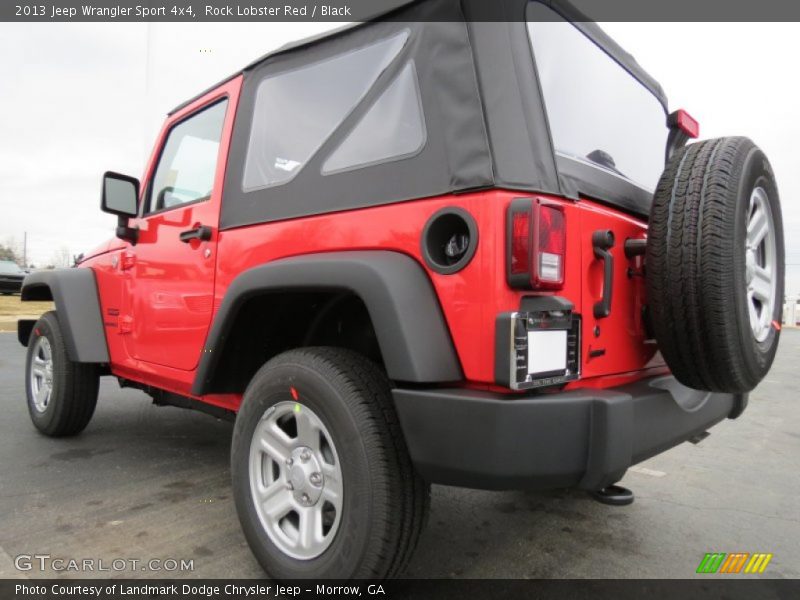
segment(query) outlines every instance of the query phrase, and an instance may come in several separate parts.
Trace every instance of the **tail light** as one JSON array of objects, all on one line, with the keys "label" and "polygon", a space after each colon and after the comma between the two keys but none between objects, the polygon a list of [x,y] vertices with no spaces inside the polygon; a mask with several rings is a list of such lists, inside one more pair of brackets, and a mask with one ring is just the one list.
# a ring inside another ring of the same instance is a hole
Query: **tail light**
[{"label": "tail light", "polygon": [[563,287],[564,279],[566,240],[566,217],[562,206],[538,198],[534,199],[516,199],[510,204],[508,216],[508,258],[507,277],[509,286],[520,289],[559,289]]},{"label": "tail light", "polygon": [[512,275],[522,275],[527,280],[530,270],[531,229],[530,226],[531,219],[530,210],[523,211],[512,212],[511,221],[511,239],[510,270]]},{"label": "tail light", "polygon": [[699,138],[699,122],[691,116],[688,112],[682,109],[680,109],[668,115],[668,126],[672,129],[677,129],[684,133],[688,138]]},{"label": "tail light", "polygon": [[699,136],[699,123],[683,109],[679,109],[668,115],[667,119],[667,123],[669,130],[666,155],[668,160],[673,155],[676,150],[684,145],[688,140]]}]

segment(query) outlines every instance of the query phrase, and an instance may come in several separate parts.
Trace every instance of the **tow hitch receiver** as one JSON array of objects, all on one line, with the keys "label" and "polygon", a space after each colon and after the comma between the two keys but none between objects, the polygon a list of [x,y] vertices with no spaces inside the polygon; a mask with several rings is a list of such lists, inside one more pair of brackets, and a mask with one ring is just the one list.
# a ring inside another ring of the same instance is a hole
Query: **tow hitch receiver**
[{"label": "tow hitch receiver", "polygon": [[710,432],[708,431],[704,431],[690,438],[689,439],[688,441],[695,445],[699,444],[701,442],[707,438],[710,434]]}]

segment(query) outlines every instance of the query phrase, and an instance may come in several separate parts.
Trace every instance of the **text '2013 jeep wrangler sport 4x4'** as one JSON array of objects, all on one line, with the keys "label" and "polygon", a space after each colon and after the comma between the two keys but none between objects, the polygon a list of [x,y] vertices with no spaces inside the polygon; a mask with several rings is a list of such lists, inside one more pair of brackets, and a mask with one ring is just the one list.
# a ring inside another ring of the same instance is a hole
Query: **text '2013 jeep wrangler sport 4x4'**
[{"label": "text '2013 jeep wrangler sport 4x4'", "polygon": [[380,18],[272,53],[175,110],[168,116],[142,180],[105,173],[102,209],[118,216],[117,236],[70,269],[34,273],[24,280],[23,300],[54,299],[56,311],[19,325],[19,340],[28,347],[26,382],[30,416],[38,429],[53,437],[79,433],[93,416],[102,374],[149,393],[157,403],[192,407],[235,418],[231,462],[235,503],[248,543],[272,577],[386,577],[400,573],[415,547],[428,512],[430,483],[490,489],[581,488],[610,503],[627,503],[631,493],[614,485],[631,466],[743,413],[749,392],[768,372],[777,348],[783,288],[783,237],[777,187],[766,156],[746,137],[685,143],[699,133],[697,123],[684,111],[671,112],[660,86],[605,34],[563,2],[503,1],[526,18],[513,22],[470,21],[470,0],[430,0],[405,6]]}]

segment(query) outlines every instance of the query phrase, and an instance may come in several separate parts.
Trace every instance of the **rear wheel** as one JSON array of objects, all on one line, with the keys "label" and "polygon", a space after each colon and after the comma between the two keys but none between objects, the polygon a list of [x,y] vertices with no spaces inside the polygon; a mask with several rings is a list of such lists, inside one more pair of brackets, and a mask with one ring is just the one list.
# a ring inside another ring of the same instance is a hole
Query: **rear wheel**
[{"label": "rear wheel", "polygon": [[784,288],[784,244],[780,205],[774,176],[765,155],[748,138],[735,137],[702,141],[681,149],[672,157],[659,183],[651,210],[646,261],[648,302],[651,308],[652,322],[660,350],[677,379],[689,387],[720,392],[746,392],[754,388],[767,373],[773,361],[779,340]]},{"label": "rear wheel", "polygon": [[70,436],[80,433],[88,424],[94,414],[99,388],[99,377],[97,366],[93,364],[78,363],[70,361],[56,311],[51,311],[43,315],[34,325],[28,345],[26,368],[26,387],[28,410],[34,426],[43,433],[50,436]]},{"label": "rear wheel", "polygon": [[310,578],[384,578],[400,573],[408,561],[420,535],[429,505],[429,486],[414,472],[393,407],[388,379],[372,362],[357,353],[335,348],[305,348],[284,353],[267,363],[254,377],[247,390],[235,425],[231,459],[236,507],[246,537],[257,559],[270,576],[277,579]]}]

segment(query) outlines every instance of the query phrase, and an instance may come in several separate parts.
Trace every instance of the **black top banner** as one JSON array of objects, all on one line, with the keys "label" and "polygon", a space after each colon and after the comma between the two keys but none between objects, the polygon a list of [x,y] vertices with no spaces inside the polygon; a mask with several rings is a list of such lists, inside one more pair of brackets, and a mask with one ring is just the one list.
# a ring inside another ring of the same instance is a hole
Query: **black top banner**
[{"label": "black top banner", "polygon": [[[121,0],[107,2],[103,0],[42,0],[27,2],[4,0],[0,5],[0,22],[310,22],[366,21],[412,2],[408,0]],[[800,2],[791,0],[652,0],[573,0],[572,4],[591,21],[645,22],[747,22],[800,21]],[[501,21],[524,20],[524,14],[510,11],[503,0],[469,0],[471,7],[464,18],[475,21]]]}]

